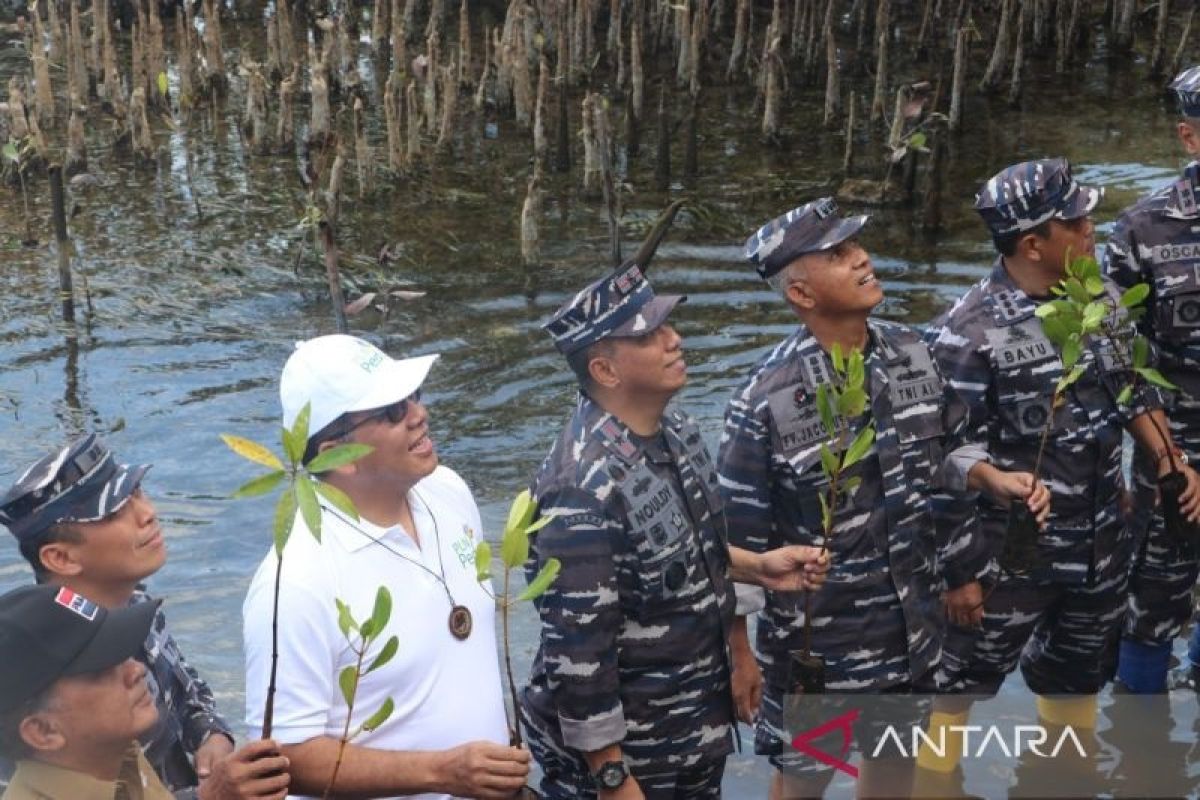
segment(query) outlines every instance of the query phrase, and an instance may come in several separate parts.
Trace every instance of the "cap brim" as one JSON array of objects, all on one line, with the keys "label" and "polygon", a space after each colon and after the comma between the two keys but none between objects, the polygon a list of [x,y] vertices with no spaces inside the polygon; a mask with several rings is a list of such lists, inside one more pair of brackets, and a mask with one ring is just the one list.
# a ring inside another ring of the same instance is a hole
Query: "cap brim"
[{"label": "cap brim", "polygon": [[117,665],[140,652],[150,631],[160,600],[117,609],[109,610],[96,633],[91,640],[63,670],[63,675],[74,675],[102,671]]},{"label": "cap brim", "polygon": [[657,295],[652,298],[627,321],[614,330],[609,336],[623,338],[640,336],[652,332],[663,324],[678,304],[686,301],[686,296],[680,295]]},{"label": "cap brim", "polygon": [[869,215],[860,215],[841,219],[819,238],[806,252],[818,252],[830,249],[853,237],[859,233],[869,219]]},{"label": "cap brim", "polygon": [[119,511],[140,485],[146,473],[152,465],[130,465],[120,464],[98,492],[71,508],[69,512],[54,522],[91,522],[101,520]]},{"label": "cap brim", "polygon": [[1054,214],[1055,219],[1072,220],[1088,215],[1098,206],[1104,195],[1104,187],[1091,187],[1080,184],[1078,189],[1067,203]]},{"label": "cap brim", "polygon": [[438,355],[432,354],[412,358],[392,360],[384,364],[374,377],[376,383],[373,389],[365,394],[347,408],[345,412],[365,411],[384,407],[409,397],[421,387]]}]

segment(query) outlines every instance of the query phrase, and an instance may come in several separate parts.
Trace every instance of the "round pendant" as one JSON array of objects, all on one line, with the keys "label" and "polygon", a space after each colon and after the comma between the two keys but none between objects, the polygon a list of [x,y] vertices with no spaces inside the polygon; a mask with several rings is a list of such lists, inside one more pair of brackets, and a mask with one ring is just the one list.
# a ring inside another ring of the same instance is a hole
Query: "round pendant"
[{"label": "round pendant", "polygon": [[455,638],[459,640],[464,640],[468,638],[472,630],[473,625],[471,612],[466,606],[460,605],[455,605],[451,610],[448,621],[450,631]]}]

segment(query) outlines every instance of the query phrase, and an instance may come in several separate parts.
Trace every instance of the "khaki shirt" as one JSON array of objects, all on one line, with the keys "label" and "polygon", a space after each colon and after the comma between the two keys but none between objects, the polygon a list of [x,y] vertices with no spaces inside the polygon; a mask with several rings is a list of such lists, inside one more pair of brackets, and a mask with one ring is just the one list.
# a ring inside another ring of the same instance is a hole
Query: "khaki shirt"
[{"label": "khaki shirt", "polygon": [[132,746],[121,766],[118,779],[114,781],[99,780],[89,775],[33,760],[20,761],[9,785],[0,800],[174,800],[173,795],[166,789],[138,748]]}]

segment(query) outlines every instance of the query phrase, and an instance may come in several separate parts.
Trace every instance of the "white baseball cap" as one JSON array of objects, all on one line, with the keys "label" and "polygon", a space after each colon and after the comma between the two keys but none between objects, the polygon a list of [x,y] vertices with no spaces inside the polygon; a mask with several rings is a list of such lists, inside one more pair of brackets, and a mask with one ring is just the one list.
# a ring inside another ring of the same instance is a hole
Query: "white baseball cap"
[{"label": "white baseball cap", "polygon": [[434,354],[405,359],[393,359],[372,344],[353,336],[337,334],[318,337],[297,343],[294,351],[284,366],[280,378],[280,393],[284,426],[290,429],[306,403],[310,404],[309,436],[315,434],[345,413],[380,408],[407,398],[419,389],[438,354]]}]

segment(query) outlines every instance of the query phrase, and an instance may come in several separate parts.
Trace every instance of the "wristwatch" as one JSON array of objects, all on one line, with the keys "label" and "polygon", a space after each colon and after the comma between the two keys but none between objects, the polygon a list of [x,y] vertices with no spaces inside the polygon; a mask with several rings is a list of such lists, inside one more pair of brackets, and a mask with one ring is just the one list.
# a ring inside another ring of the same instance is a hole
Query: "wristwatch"
[{"label": "wristwatch", "polygon": [[605,762],[591,776],[600,789],[610,791],[619,788],[629,776],[628,768],[623,760]]}]

